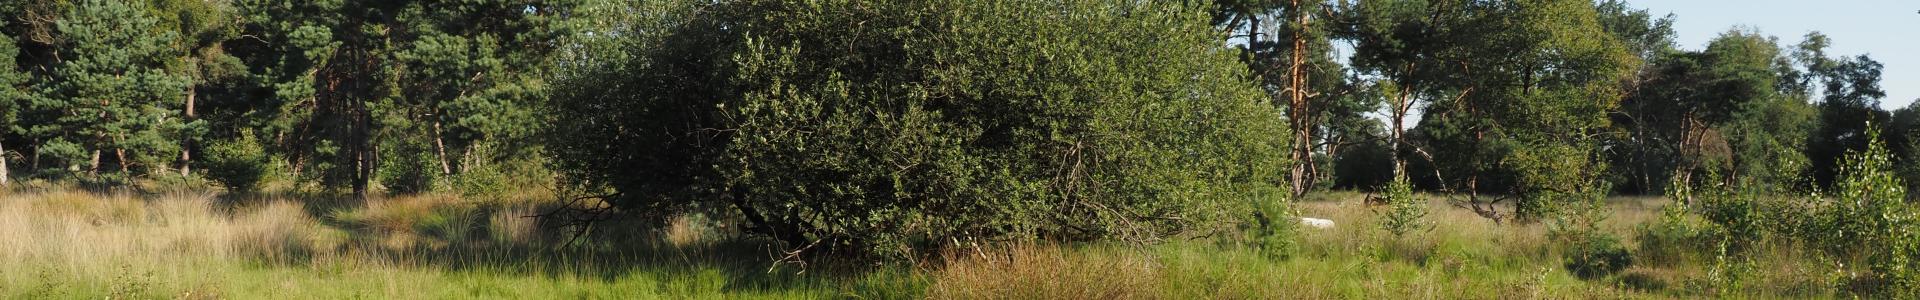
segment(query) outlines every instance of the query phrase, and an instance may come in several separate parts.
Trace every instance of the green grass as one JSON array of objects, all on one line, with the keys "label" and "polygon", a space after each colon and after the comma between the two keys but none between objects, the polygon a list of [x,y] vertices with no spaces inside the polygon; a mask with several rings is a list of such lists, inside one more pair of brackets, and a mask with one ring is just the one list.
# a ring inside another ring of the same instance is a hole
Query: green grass
[{"label": "green grass", "polygon": [[[1334,229],[1299,229],[1294,248],[1280,256],[1219,237],[1175,241],[1154,245],[1032,243],[950,251],[942,258],[913,264],[872,267],[803,266],[773,263],[778,253],[762,242],[725,233],[732,230],[699,217],[681,217],[661,227],[626,223],[605,224],[582,244],[557,248],[562,232],[524,217],[547,207],[543,203],[470,201],[444,196],[397,197],[360,203],[274,199],[221,199],[210,194],[106,195],[76,192],[37,192],[0,196],[0,282],[0,298],[63,299],[255,299],[436,299],[459,298],[563,299],[917,298],[1052,299],[1292,298],[1296,299],[1497,298],[1831,298],[1822,267],[1786,245],[1759,252],[1737,283],[1715,277],[1713,261],[1697,255],[1651,259],[1617,275],[1584,281],[1563,270],[1558,250],[1540,225],[1497,225],[1466,210],[1433,202],[1432,229],[1396,238],[1374,224],[1375,214],[1352,193],[1328,194],[1295,207],[1305,216],[1336,220]],[[1608,230],[1631,240],[1639,224],[1658,220],[1659,198],[1618,198]],[[1638,256],[1668,253],[1635,249]]]}]

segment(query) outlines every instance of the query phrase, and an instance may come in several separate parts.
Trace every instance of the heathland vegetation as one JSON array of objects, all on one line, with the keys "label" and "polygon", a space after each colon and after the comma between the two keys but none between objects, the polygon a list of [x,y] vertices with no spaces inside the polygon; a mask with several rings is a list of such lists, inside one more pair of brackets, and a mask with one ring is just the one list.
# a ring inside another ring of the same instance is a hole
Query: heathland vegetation
[{"label": "heathland vegetation", "polygon": [[1920,109],[1882,110],[1881,64],[1868,56],[1828,54],[1832,40],[1815,31],[1792,45],[1754,29],[1734,27],[1697,50],[1676,46],[1673,21],[1615,0],[1216,0],[1212,1],[1000,0],[607,1],[584,0],[361,1],[215,0],[0,0],[0,189],[0,297],[16,298],[1312,298],[1899,298],[1920,296],[1920,214],[1905,190],[1920,180]]}]

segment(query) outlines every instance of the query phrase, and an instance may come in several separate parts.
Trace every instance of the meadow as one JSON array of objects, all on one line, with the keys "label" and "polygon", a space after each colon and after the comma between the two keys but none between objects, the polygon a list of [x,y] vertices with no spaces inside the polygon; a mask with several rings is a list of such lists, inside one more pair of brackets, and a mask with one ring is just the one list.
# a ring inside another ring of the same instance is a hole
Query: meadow
[{"label": "meadow", "polygon": [[1501,225],[1433,198],[1428,229],[1397,238],[1378,228],[1375,209],[1362,204],[1360,194],[1344,192],[1313,194],[1298,204],[1299,215],[1336,220],[1332,229],[1300,228],[1291,251],[1276,256],[1224,237],[1204,237],[1147,245],[1117,243],[1071,244],[1041,241],[949,251],[937,259],[887,265],[786,261],[762,239],[736,233],[731,224],[694,215],[673,218],[667,226],[600,226],[585,239],[571,240],[567,230],[531,217],[556,204],[538,201],[473,200],[455,196],[401,196],[352,201],[276,196],[229,197],[210,192],[86,192],[67,189],[16,189],[0,199],[0,256],[0,297],[40,299],[348,299],[541,298],[556,299],[848,298],[853,299],[1158,299],[1605,298],[1680,298],[1706,296],[1817,298],[1830,296],[1825,275],[1791,251],[1762,251],[1737,279],[1691,249],[1657,249],[1630,238],[1657,219],[1666,198],[1612,198],[1608,229],[1628,238],[1640,263],[1615,276],[1586,280],[1569,273],[1542,225]]}]

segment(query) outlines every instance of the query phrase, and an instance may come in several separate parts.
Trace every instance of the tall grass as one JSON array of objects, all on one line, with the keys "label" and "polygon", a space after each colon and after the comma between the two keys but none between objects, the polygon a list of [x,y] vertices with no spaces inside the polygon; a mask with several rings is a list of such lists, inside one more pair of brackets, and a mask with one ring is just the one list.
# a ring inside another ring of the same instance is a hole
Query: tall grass
[{"label": "tall grass", "polygon": [[[1728,285],[1709,259],[1673,253],[1697,253],[1699,249],[1655,249],[1686,244],[1656,244],[1634,248],[1645,263],[1608,278],[1581,280],[1564,270],[1558,248],[1540,225],[1498,224],[1428,197],[1430,229],[1396,236],[1380,228],[1380,214],[1360,203],[1359,194],[1332,194],[1295,206],[1303,216],[1335,220],[1334,229],[1299,229],[1291,255],[1277,256],[1234,238],[1212,237],[1149,246],[1039,242],[952,250],[935,259],[907,265],[841,267],[777,265],[777,247],[731,232],[719,221],[695,214],[656,224],[617,220],[572,247],[554,247],[565,240],[564,232],[530,217],[552,205],[538,202],[470,201],[457,196],[407,196],[355,201],[263,197],[226,199],[210,193],[175,192],[153,195],[44,191],[0,195],[0,298],[171,298],[194,299],[245,298],[433,298],[593,298],[642,299],[725,298],[1145,299],[1662,298],[1672,297],[1817,298],[1830,296],[1821,264],[1787,246],[1758,250],[1738,285]],[[1659,221],[1660,198],[1614,198],[1608,229],[1631,239],[1642,223]]]},{"label": "tall grass", "polygon": [[546,209],[541,203],[479,203],[443,196],[400,197],[370,200],[361,205],[308,206],[290,199],[223,199],[203,192],[142,195],[55,191],[17,193],[0,196],[0,251],[0,298],[58,299],[143,298],[298,298],[321,299],[360,298],[405,299],[484,298],[813,298],[900,291],[915,296],[919,289],[911,276],[876,274],[871,277],[804,275],[787,271],[769,272],[766,247],[745,239],[720,238],[691,218],[660,230],[610,230],[573,247],[552,247],[562,232],[525,217]]}]

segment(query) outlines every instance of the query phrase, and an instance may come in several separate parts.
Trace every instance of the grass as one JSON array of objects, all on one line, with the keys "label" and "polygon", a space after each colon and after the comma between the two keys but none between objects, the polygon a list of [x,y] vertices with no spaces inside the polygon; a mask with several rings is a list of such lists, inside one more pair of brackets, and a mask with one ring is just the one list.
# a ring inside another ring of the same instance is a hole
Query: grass
[{"label": "grass", "polygon": [[[1336,220],[1333,229],[1300,229],[1295,248],[1281,256],[1226,239],[1195,239],[1148,246],[1038,242],[954,250],[933,261],[847,271],[832,267],[803,268],[772,263],[778,251],[754,239],[742,238],[700,216],[682,216],[660,227],[612,223],[574,247],[551,247],[564,239],[560,231],[526,217],[548,207],[540,202],[475,201],[453,196],[407,196],[355,202],[265,197],[230,199],[209,193],[173,192],[154,195],[106,194],[58,190],[0,195],[0,249],[0,298],[65,299],[133,298],[212,299],[238,298],[383,299],[511,298],[551,299],[925,298],[948,299],[1144,299],[1611,298],[1831,298],[1822,268],[1794,247],[1772,247],[1753,257],[1734,284],[1702,256],[1668,257],[1691,252],[1635,250],[1643,262],[1616,276],[1582,281],[1564,270],[1558,250],[1540,225],[1497,225],[1470,212],[1433,201],[1432,229],[1397,238],[1378,228],[1372,210],[1360,204],[1360,194],[1331,192],[1295,206],[1304,216]],[[1615,198],[1609,229],[1633,244],[1637,227],[1659,219],[1660,198]]]},{"label": "grass", "polygon": [[377,199],[358,207],[315,211],[295,201],[276,199],[223,200],[211,194],[175,194],[144,196],[58,191],[0,196],[0,242],[0,279],[0,298],[66,299],[135,298],[221,299],[226,298],[306,298],[310,299],[581,298],[817,298],[850,295],[860,286],[914,286],[910,277],[880,272],[865,274],[874,278],[907,278],[898,283],[837,276],[801,275],[785,270],[769,270],[764,247],[747,241],[709,240],[686,222],[660,231],[607,231],[599,242],[570,247],[550,247],[560,233],[523,217],[541,208],[534,204],[492,205],[434,196]]}]

